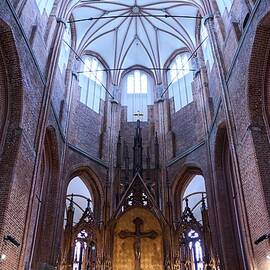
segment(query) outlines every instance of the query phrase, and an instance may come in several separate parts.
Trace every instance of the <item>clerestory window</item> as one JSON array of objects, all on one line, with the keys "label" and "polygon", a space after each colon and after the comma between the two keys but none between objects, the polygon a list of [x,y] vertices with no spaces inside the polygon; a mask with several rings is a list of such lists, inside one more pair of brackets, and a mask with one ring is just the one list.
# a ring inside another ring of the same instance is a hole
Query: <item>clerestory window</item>
[{"label": "clerestory window", "polygon": [[37,5],[41,14],[45,11],[47,15],[50,15],[54,2],[54,0],[36,0]]},{"label": "clerestory window", "polygon": [[210,39],[208,34],[207,29],[202,22],[201,26],[201,30],[200,34],[202,45],[203,52],[205,64],[207,68],[207,69],[209,73],[212,69],[214,62],[214,60],[211,46]]},{"label": "clerestory window", "polygon": [[66,70],[68,63],[70,53],[71,39],[71,31],[70,24],[67,24],[65,31],[63,35],[60,51],[59,55],[58,64],[60,71],[63,75]]},{"label": "clerestory window", "polygon": [[233,0],[218,0],[216,1],[219,8],[221,15],[222,13],[222,16],[227,8],[228,13],[229,12],[232,6],[233,2]]},{"label": "clerestory window", "polygon": [[169,88],[169,97],[174,98],[175,112],[179,110],[185,106],[193,101],[192,89],[193,75],[191,62],[189,58],[191,54],[187,53],[178,54],[169,67],[168,76],[168,83],[171,84]]},{"label": "clerestory window", "polygon": [[122,93],[122,104],[127,107],[127,121],[131,122],[139,119],[142,121],[148,121],[148,105],[152,105],[152,93],[151,89],[152,85],[150,77],[147,73],[141,70],[134,70],[127,74],[123,80],[122,86],[124,90]]},{"label": "clerestory window", "polygon": [[104,68],[97,58],[92,56],[85,56],[83,60],[84,60],[83,69],[79,76],[80,96],[80,101],[91,109],[98,113],[99,113],[100,109],[100,104],[101,100],[105,101],[105,91],[104,86],[106,83],[107,75],[106,77],[106,72]]}]

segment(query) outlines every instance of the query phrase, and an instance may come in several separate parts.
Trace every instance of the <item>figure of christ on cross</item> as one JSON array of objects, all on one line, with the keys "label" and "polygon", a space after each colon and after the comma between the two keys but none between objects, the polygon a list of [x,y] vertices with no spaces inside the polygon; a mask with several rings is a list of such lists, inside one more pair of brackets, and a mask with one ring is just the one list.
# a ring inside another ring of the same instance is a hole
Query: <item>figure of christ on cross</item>
[{"label": "figure of christ on cross", "polygon": [[143,238],[147,238],[154,239],[158,236],[157,232],[153,231],[142,232],[141,229],[142,224],[143,226],[143,220],[140,218],[138,217],[134,219],[133,222],[135,225],[135,232],[125,231],[121,231],[120,230],[119,235],[121,239],[125,239],[130,237],[134,237],[134,246],[135,266],[134,270],[142,270],[141,267],[141,239]]}]

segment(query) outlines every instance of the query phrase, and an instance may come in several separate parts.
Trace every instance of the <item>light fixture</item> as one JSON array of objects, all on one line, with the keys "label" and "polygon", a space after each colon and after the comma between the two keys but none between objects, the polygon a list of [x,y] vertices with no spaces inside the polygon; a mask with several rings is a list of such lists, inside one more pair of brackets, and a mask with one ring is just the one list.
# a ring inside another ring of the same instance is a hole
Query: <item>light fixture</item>
[{"label": "light fixture", "polygon": [[270,256],[269,253],[266,257],[267,260],[270,260]]},{"label": "light fixture", "polygon": [[270,239],[270,233],[266,234],[265,234],[259,237],[254,243],[257,245],[265,240]]},{"label": "light fixture", "polygon": [[20,244],[14,237],[10,235],[6,235],[4,238],[5,243],[6,242],[9,242],[16,246],[17,247],[21,246],[20,245]]},{"label": "light fixture", "polygon": [[7,256],[5,254],[1,254],[0,257],[0,262],[1,262],[5,261]]}]

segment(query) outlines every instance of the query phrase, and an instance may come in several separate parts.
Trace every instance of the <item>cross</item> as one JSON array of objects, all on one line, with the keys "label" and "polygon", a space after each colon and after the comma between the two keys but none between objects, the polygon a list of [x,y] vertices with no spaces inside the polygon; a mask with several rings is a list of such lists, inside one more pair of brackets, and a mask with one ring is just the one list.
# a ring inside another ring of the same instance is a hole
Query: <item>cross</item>
[{"label": "cross", "polygon": [[141,239],[143,238],[147,238],[154,239],[158,236],[157,232],[153,231],[142,232],[141,230],[141,226],[142,226],[144,222],[143,221],[141,218],[138,217],[134,219],[133,222],[135,225],[135,232],[126,231],[120,231],[119,234],[120,238],[124,239],[128,238],[133,237],[135,238],[134,245],[135,266],[134,270],[141,270]]},{"label": "cross", "polygon": [[133,116],[139,119],[142,118],[143,118],[144,114],[138,110],[137,112],[133,113]]}]

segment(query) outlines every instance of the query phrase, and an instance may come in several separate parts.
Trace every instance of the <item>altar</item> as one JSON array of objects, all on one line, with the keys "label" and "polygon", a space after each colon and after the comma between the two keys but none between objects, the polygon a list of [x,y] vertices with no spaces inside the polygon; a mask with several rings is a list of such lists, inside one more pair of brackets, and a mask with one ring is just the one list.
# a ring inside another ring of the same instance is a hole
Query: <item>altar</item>
[{"label": "altar", "polygon": [[163,248],[161,227],[158,220],[156,218],[150,211],[140,208],[133,208],[120,217],[116,224],[114,236],[113,255],[113,270],[163,270],[164,268]]}]

